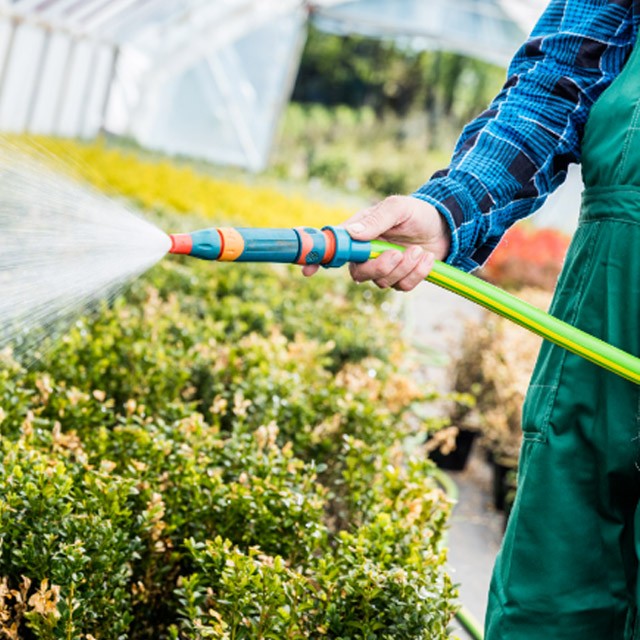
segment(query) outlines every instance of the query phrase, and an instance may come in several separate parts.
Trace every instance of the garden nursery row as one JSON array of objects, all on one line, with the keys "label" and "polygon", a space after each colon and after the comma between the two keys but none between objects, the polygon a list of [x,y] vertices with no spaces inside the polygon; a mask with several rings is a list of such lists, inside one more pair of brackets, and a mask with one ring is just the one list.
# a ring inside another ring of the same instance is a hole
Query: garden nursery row
[{"label": "garden nursery row", "polygon": [[[420,442],[443,421],[417,419],[412,408],[437,400],[428,390],[417,386],[407,367],[399,326],[391,320],[386,293],[350,284],[347,273],[325,273],[306,281],[295,267],[231,265],[190,262],[169,258],[123,292],[76,321],[58,340],[44,344],[35,363],[27,367],[9,350],[1,354],[0,371],[0,637],[10,639],[241,638],[444,639],[456,607],[455,588],[446,572],[443,536],[451,505],[436,481],[434,466],[416,447],[408,454],[405,441]],[[226,183],[165,162],[158,163],[101,146],[40,141],[57,154],[72,158],[77,169],[99,177],[100,186],[136,205],[163,228],[194,228],[220,223],[274,226],[339,222],[345,213],[262,188]]]}]

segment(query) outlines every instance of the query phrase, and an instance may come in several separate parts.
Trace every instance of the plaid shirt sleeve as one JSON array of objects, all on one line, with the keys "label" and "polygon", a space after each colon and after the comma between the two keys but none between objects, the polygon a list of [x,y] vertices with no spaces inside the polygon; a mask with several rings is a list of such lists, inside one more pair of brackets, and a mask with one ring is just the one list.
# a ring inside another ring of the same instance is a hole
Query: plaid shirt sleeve
[{"label": "plaid shirt sleeve", "polygon": [[439,172],[412,195],[436,206],[449,223],[452,233],[451,250],[447,262],[469,271],[481,265],[489,256],[505,232],[513,223],[538,209],[549,194],[564,181],[569,164],[580,161],[580,146],[585,123],[591,106],[621,70],[635,42],[640,11],[638,0],[553,0],[527,40],[516,54],[509,68],[506,84],[487,110],[465,127],[456,145],[450,166]]}]

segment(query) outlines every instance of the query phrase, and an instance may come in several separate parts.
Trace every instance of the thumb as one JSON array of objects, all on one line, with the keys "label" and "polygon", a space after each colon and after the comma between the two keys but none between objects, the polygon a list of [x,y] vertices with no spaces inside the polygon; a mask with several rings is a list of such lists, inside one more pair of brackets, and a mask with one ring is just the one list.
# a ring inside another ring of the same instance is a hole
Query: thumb
[{"label": "thumb", "polygon": [[345,228],[353,239],[362,240],[371,240],[377,238],[393,227],[399,222],[398,217],[398,212],[392,207],[384,206],[382,203],[372,209],[366,210],[345,225]]}]

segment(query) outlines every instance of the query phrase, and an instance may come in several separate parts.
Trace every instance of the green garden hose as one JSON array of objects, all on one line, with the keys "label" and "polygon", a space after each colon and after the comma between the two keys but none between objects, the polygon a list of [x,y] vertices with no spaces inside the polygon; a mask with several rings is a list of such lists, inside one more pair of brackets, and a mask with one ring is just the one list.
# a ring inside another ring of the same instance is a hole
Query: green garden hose
[{"label": "green garden hose", "polygon": [[[468,299],[524,327],[546,339],[578,355],[635,383],[640,385],[640,359],[558,319],[491,284],[442,262],[436,261],[427,280]],[[380,241],[371,241],[372,249],[371,257],[375,257],[386,251],[393,249],[403,251],[404,247]]]}]

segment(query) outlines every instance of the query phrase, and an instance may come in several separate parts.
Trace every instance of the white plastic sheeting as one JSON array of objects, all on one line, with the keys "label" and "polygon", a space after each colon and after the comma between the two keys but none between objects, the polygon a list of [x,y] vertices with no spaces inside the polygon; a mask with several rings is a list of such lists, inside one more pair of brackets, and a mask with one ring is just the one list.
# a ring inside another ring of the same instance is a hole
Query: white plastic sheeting
[{"label": "white plastic sheeting", "polygon": [[101,123],[101,111],[108,85],[110,60],[113,54],[111,48],[89,40],[77,40],[63,32],[43,28],[37,23],[0,20],[0,39],[5,45],[0,65],[0,125],[4,131],[26,131],[76,136],[94,135]]},{"label": "white plastic sheeting", "polygon": [[522,41],[544,0],[9,0],[0,0],[0,130],[93,138],[101,129],[132,138],[146,147],[259,170],[265,166],[278,117],[289,96],[298,65],[309,12],[321,27],[345,33],[364,33],[377,37],[409,37],[416,46],[446,48],[504,64]]},{"label": "white plastic sheeting", "polygon": [[[278,117],[290,94],[302,46],[306,14],[299,9],[288,11],[254,14],[250,23],[242,22],[233,34],[229,34],[230,25],[203,22],[167,36],[157,35],[165,43],[160,58],[142,54],[143,46],[124,54],[120,66],[135,70],[122,79],[107,112],[105,124],[109,130],[130,135],[146,146],[161,149],[169,153],[194,155],[218,162],[243,166],[256,170],[263,168],[267,159]],[[195,48],[188,45],[194,38],[201,40]],[[136,99],[127,102],[126,91]]]},{"label": "white plastic sheeting", "polygon": [[406,0],[354,0],[329,7],[319,7],[315,13],[318,27],[340,33],[357,33],[374,37],[412,38],[412,46],[426,48],[441,48],[480,58],[493,63],[506,65],[518,46],[524,41],[526,34],[522,27],[502,6],[498,0]]},{"label": "white plastic sheeting", "polygon": [[0,3],[0,130],[91,138],[101,130],[132,138],[144,146],[174,154],[194,156],[258,170],[265,165],[277,120],[292,87],[304,38],[307,10],[303,0],[26,0]]}]

